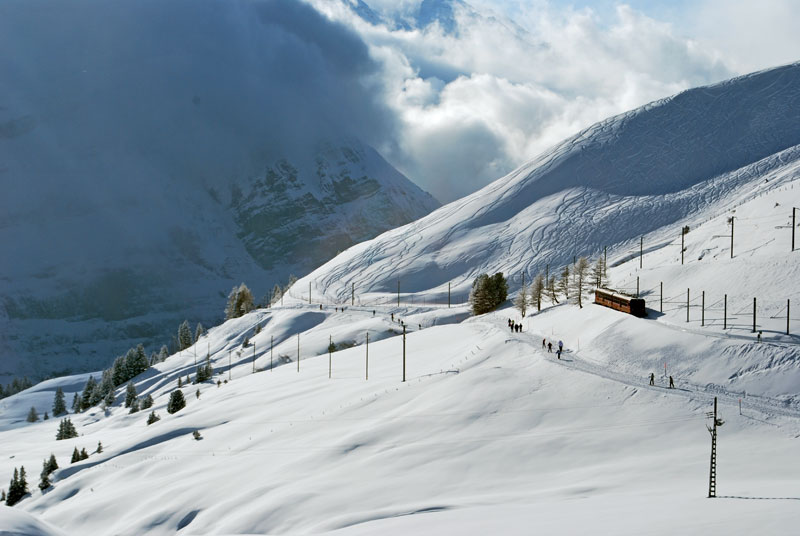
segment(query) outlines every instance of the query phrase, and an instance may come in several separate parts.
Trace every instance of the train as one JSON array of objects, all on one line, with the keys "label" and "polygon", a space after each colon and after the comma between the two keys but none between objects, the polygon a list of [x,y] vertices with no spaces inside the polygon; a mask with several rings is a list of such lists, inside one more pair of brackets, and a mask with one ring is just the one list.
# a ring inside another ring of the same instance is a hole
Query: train
[{"label": "train", "polygon": [[607,288],[595,288],[595,303],[607,307],[639,317],[643,317],[647,316],[644,299],[628,295],[619,291]]}]

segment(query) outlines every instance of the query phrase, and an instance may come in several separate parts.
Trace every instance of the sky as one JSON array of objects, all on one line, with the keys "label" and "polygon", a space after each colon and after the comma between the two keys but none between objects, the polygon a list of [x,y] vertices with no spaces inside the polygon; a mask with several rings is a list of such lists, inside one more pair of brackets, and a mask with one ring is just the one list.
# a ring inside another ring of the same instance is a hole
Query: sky
[{"label": "sky", "polygon": [[724,0],[645,2],[534,0],[439,0],[454,4],[455,32],[436,24],[420,27],[413,20],[420,11],[421,0],[364,0],[385,22],[373,25],[354,14],[360,0],[306,0],[332,21],[348,28],[364,42],[378,67],[368,78],[392,119],[381,123],[390,129],[371,141],[391,163],[444,203],[459,198],[506,174],[563,139],[600,120],[681,91],[800,59],[800,41],[792,24],[800,15],[800,3],[776,0],[755,3]]}]

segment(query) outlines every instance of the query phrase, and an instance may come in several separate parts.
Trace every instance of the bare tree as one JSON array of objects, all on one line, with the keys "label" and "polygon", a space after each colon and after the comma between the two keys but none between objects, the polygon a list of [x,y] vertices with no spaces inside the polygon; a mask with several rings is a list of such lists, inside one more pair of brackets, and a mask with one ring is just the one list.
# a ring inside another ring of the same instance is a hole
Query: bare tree
[{"label": "bare tree", "polygon": [[580,257],[577,261],[574,266],[572,277],[572,285],[573,295],[576,300],[579,307],[582,308],[582,292],[587,280],[589,265],[589,261],[584,257]]},{"label": "bare tree", "polygon": [[527,309],[528,297],[528,285],[522,285],[522,286],[514,302],[514,306],[520,311],[522,317],[524,318],[526,314]]},{"label": "bare tree", "polygon": [[570,279],[570,272],[569,265],[565,265],[565,266],[561,273],[561,278],[559,282],[559,290],[564,293],[566,301],[569,299]]},{"label": "bare tree", "polygon": [[549,279],[547,282],[547,289],[550,296],[551,301],[555,304],[559,303],[557,299],[556,279],[554,275],[549,277]]},{"label": "bare tree", "polygon": [[537,311],[541,311],[541,301],[543,293],[545,289],[545,283],[544,278],[541,274],[537,274],[533,282],[531,289],[531,299],[532,303],[536,303],[537,307]]},{"label": "bare tree", "polygon": [[603,277],[605,272],[605,268],[602,256],[599,256],[596,262],[593,267],[592,273],[594,280],[595,287],[601,287],[602,285]]}]

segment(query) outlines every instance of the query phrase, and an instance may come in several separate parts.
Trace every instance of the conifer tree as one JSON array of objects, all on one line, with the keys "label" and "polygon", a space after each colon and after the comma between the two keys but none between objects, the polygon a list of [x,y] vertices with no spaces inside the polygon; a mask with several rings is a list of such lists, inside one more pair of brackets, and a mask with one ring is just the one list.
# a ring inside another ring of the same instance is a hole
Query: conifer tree
[{"label": "conifer tree", "polygon": [[64,418],[60,423],[58,432],[57,433],[56,440],[61,440],[73,438],[79,436],[74,426],[69,418]]},{"label": "conifer tree", "polygon": [[85,448],[82,448],[80,454],[80,459],[83,460],[88,459],[89,456]]},{"label": "conifer tree", "polygon": [[173,414],[179,411],[185,407],[186,403],[182,391],[179,389],[171,392],[169,401],[167,407],[167,413]]},{"label": "conifer tree", "polygon": [[147,421],[147,425],[151,425],[161,419],[160,418],[155,412],[156,411],[152,411],[149,415]]},{"label": "conifer tree", "polygon": [[133,403],[137,398],[137,394],[135,386],[132,382],[128,382],[126,389],[126,396],[124,404],[124,407],[130,408]]},{"label": "conifer tree", "polygon": [[96,453],[101,453],[103,452],[103,448],[101,443],[102,442],[98,441],[98,447],[97,445]]},{"label": "conifer tree", "polygon": [[249,288],[243,282],[238,286],[234,286],[229,295],[225,311],[226,319],[238,318],[254,309],[254,303],[252,294]]},{"label": "conifer tree", "polygon": [[81,460],[81,456],[79,451],[78,450],[75,446],[72,454],[70,463],[73,464]]},{"label": "conifer tree", "polygon": [[12,506],[21,500],[28,492],[25,469],[23,465],[19,471],[15,468],[14,470],[13,477],[9,485],[9,490],[6,499],[7,506]]},{"label": "conifer tree", "polygon": [[48,420],[49,418],[48,412],[46,410],[43,417],[43,420]]},{"label": "conifer tree", "polygon": [[96,382],[91,374],[81,395],[81,410],[85,410],[90,408],[91,404],[92,394],[96,384]]},{"label": "conifer tree", "polygon": [[195,343],[205,334],[205,331],[201,323],[198,323],[196,327],[194,339]]},{"label": "conifer tree", "polygon": [[115,400],[115,394],[114,390],[110,390],[106,395],[104,399],[104,403],[106,407],[107,408],[111,407],[114,404]]},{"label": "conifer tree", "polygon": [[6,502],[6,493],[4,489],[2,490],[0,490],[0,502]]},{"label": "conifer tree", "polygon": [[77,413],[81,411],[80,398],[78,394],[79,393],[75,393],[73,398],[72,409],[74,413]]},{"label": "conifer tree", "polygon": [[37,422],[39,419],[38,415],[36,411],[35,407],[31,407],[26,418],[27,422]]},{"label": "conifer tree", "polygon": [[138,398],[135,398],[131,404],[129,413],[132,414],[138,412],[140,408],[138,400]]},{"label": "conifer tree", "polygon": [[65,402],[65,396],[63,390],[58,386],[55,394],[52,411],[54,417],[60,416],[67,413]]},{"label": "conifer tree", "polygon": [[49,474],[51,474],[58,469],[58,465],[55,456],[51,452],[51,455],[47,462],[46,466]]},{"label": "conifer tree", "polygon": [[178,382],[178,387],[179,389],[182,388],[183,384],[182,376],[181,378],[179,375]]},{"label": "conifer tree", "polygon": [[162,345],[162,346],[159,353],[159,360],[162,362],[166,360],[169,356],[169,350],[167,346],[168,345]]},{"label": "conifer tree", "polygon": [[43,467],[40,476],[40,481],[38,485],[39,489],[43,491],[47,489],[52,485],[49,477],[51,472],[48,469],[48,462],[46,459],[43,463]]},{"label": "conifer tree", "polygon": [[192,346],[193,342],[191,330],[189,326],[188,320],[184,320],[184,322],[180,324],[178,331],[179,350],[183,350],[188,348]]},{"label": "conifer tree", "polygon": [[143,410],[151,408],[153,404],[153,399],[151,395],[147,394],[143,399],[140,407]]}]

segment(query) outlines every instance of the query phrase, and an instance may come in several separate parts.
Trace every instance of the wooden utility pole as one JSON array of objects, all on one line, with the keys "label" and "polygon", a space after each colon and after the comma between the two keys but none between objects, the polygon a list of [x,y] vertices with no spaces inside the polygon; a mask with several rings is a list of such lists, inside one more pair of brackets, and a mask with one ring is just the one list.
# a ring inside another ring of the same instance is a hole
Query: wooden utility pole
[{"label": "wooden utility pole", "polygon": [[724,421],[718,417],[717,408],[717,396],[714,399],[714,411],[707,413],[707,417],[713,418],[713,422],[711,426],[706,426],[712,438],[711,453],[710,466],[708,499],[716,497],[716,483],[717,455],[716,451],[717,435],[717,427],[723,425]]},{"label": "wooden utility pole", "polygon": [[365,374],[365,380],[368,380],[368,374],[369,356],[368,352],[369,338],[369,334],[367,331],[366,338],[366,353]]},{"label": "wooden utility pole", "polygon": [[790,331],[790,299],[787,299],[787,319],[786,330],[786,334],[789,335]]},{"label": "wooden utility pole", "polygon": [[755,333],[756,331],[756,297],[754,297],[753,300],[753,327],[752,332]]},{"label": "wooden utility pole", "polygon": [[690,290],[691,289],[687,288],[687,309],[686,320],[687,324],[689,322],[690,294]]},{"label": "wooden utility pole", "polygon": [[403,370],[402,381],[405,382],[406,380],[406,327],[404,323],[403,326]]},{"label": "wooden utility pole", "polygon": [[640,270],[643,266],[643,236],[641,236],[640,239]]},{"label": "wooden utility pole", "polygon": [[351,306],[354,306],[354,283],[351,283]]},{"label": "wooden utility pole", "polygon": [[400,282],[398,278],[397,285],[397,305],[399,308],[400,304]]},{"label": "wooden utility pole", "polygon": [[725,294],[724,297],[724,319],[723,330],[727,329],[727,294]]},{"label": "wooden utility pole", "polygon": [[452,283],[448,282],[448,308],[452,307],[451,306],[451,284]]},{"label": "wooden utility pole", "polygon": [[664,281],[660,282],[660,312],[664,313],[663,312],[663,282]]},{"label": "wooden utility pole", "polygon": [[637,283],[636,296],[638,299],[640,292],[640,279],[638,275],[637,278]]},{"label": "wooden utility pole", "polygon": [[603,271],[603,277],[606,278],[607,276],[607,246],[604,246],[604,252]]},{"label": "wooden utility pole", "polygon": [[731,250],[730,258],[732,259],[734,255],[734,224],[735,218],[736,217],[732,216],[728,219],[731,225],[731,246],[730,250]]},{"label": "wooden utility pole", "polygon": [[705,295],[705,291],[702,291],[701,311],[701,326],[704,326],[704,313]]},{"label": "wooden utility pole", "polygon": [[795,249],[795,238],[796,218],[796,212],[798,208],[793,207],[792,212],[792,253]]}]

